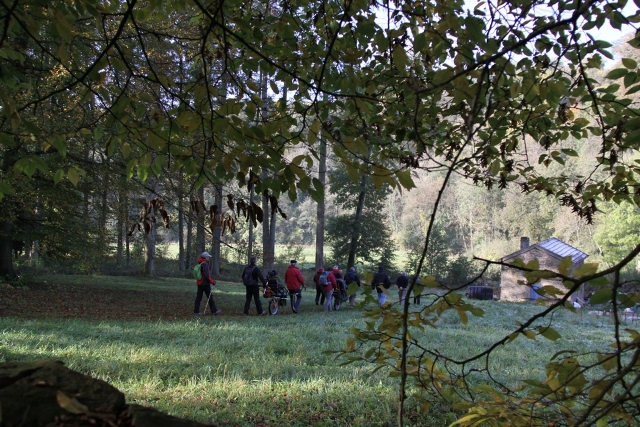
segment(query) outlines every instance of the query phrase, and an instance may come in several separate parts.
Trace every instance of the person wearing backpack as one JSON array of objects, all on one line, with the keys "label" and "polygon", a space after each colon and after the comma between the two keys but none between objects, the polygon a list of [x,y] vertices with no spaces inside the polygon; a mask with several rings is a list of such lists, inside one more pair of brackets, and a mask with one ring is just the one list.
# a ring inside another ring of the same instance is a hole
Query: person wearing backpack
[{"label": "person wearing backpack", "polygon": [[397,278],[396,282],[398,289],[399,299],[399,303],[403,308],[405,301],[406,297],[409,283],[408,278],[405,271],[402,271],[399,277]]},{"label": "person wearing backpack", "polygon": [[378,271],[374,276],[371,283],[371,287],[377,291],[378,295],[379,306],[382,306],[386,301],[386,295],[385,290],[390,288],[391,284],[391,280],[387,273],[384,270],[384,266],[379,264]]},{"label": "person wearing backpack", "polygon": [[297,266],[297,260],[291,260],[290,265],[285,272],[284,280],[290,296],[292,309],[294,313],[298,313],[302,298],[301,291],[303,287],[306,287],[304,278]]},{"label": "person wearing backpack", "polygon": [[316,286],[316,292],[315,303],[316,305],[321,304],[319,305],[324,305],[325,301],[325,296],[323,292],[322,288],[319,283],[319,275],[325,270],[321,266],[315,274],[313,280]]},{"label": "person wearing backpack", "polygon": [[332,270],[335,279],[337,284],[336,288],[333,293],[332,297],[335,302],[334,306],[337,311],[340,308],[341,304],[347,300],[346,292],[347,286],[346,288],[346,283],[342,274],[337,265],[335,265]]},{"label": "person wearing backpack", "polygon": [[324,312],[331,311],[332,307],[333,298],[332,298],[334,290],[337,288],[337,282],[333,273],[334,272],[328,270],[326,271],[321,267],[318,271],[318,277],[317,286],[322,289],[324,300]]},{"label": "person wearing backpack", "polygon": [[[345,274],[345,282],[348,287],[353,282],[357,283],[359,289],[360,285],[361,287],[361,282],[359,277],[354,267],[350,267],[349,271]],[[349,307],[354,308],[356,298],[357,294],[357,290],[355,293],[349,296]]]},{"label": "person wearing backpack", "polygon": [[260,270],[256,265],[257,261],[256,257],[250,257],[250,264],[243,269],[242,280],[246,290],[246,296],[244,310],[244,315],[248,315],[252,298],[254,299],[258,315],[266,314],[264,313],[260,299],[260,283],[265,287],[267,282],[263,276]]},{"label": "person wearing backpack", "polygon": [[[196,277],[197,283],[197,294],[194,306],[194,315],[200,315],[200,305],[202,300],[203,294],[207,296],[209,306],[213,315],[218,315],[223,311],[217,309],[212,295],[211,286],[217,284],[210,274],[209,262],[211,255],[207,252],[203,252],[197,260],[197,266],[194,266],[193,273],[195,277],[199,267],[200,275]],[[206,304],[205,306],[205,314],[206,312]]]}]

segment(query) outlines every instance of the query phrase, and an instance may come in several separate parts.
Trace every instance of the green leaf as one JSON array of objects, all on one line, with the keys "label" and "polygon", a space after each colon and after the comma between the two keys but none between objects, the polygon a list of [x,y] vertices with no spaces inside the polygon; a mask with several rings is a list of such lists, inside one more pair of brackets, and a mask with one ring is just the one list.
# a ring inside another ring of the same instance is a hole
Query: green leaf
[{"label": "green leaf", "polygon": [[606,289],[601,289],[597,291],[593,294],[589,300],[590,305],[591,304],[602,304],[610,302],[612,299],[612,290],[610,289],[604,288]]},{"label": "green leaf", "polygon": [[59,168],[53,176],[54,184],[56,184],[58,183],[64,178],[65,174],[64,170]]},{"label": "green leaf", "polygon": [[396,45],[394,49],[392,54],[395,67],[400,71],[404,71],[408,62],[408,58],[406,53],[404,49],[401,45]]},{"label": "green leaf", "polygon": [[527,268],[535,271],[540,269],[539,260],[536,258],[534,258],[525,265],[526,269]]},{"label": "green leaf", "polygon": [[602,276],[589,281],[588,280],[589,285],[593,286],[594,287],[600,287],[609,285],[609,280],[604,276]]},{"label": "green leaf", "polygon": [[466,311],[462,309],[456,309],[457,313],[463,325],[467,325],[468,323],[468,317]]},{"label": "green leaf", "polygon": [[131,147],[129,143],[127,142],[126,142],[122,144],[121,149],[122,154],[124,159],[127,159],[129,156],[131,152]]},{"label": "green leaf", "polygon": [[597,263],[586,263],[578,267],[574,272],[574,276],[577,278],[595,274],[597,271],[599,264]]},{"label": "green leaf", "polygon": [[569,156],[573,157],[577,157],[579,156],[577,152],[578,151],[576,151],[572,149],[561,149],[562,153],[563,153]]},{"label": "green leaf", "polygon": [[356,294],[358,289],[358,284],[355,282],[353,282],[349,284],[347,288],[347,295],[351,296]]},{"label": "green leaf", "polygon": [[565,276],[569,276],[571,273],[573,266],[572,256],[564,256],[558,266],[558,270],[561,275]]},{"label": "green leaf", "polygon": [[561,336],[556,330],[550,327],[540,327],[538,330],[541,335],[546,338],[552,341],[555,341],[562,337]]},{"label": "green leaf", "polygon": [[625,67],[629,69],[633,69],[637,68],[637,62],[631,58],[622,58],[622,63]]},{"label": "green leaf", "polygon": [[498,159],[497,159],[493,161],[489,169],[490,174],[494,176],[498,174],[501,168],[501,161]]},{"label": "green leaf", "polygon": [[127,163],[126,170],[127,179],[131,179],[133,175],[135,167],[136,167],[137,163],[137,159],[132,159]]},{"label": "green leaf", "polygon": [[67,177],[72,184],[73,184],[76,188],[79,180],[79,178],[78,173],[76,169],[72,167],[67,171]]},{"label": "green leaf", "polygon": [[401,185],[406,189],[409,190],[416,187],[411,176],[411,171],[407,169],[402,169],[404,170],[399,170],[396,172],[396,176]]},{"label": "green leaf", "polygon": [[258,84],[252,80],[248,80],[246,83],[249,89],[255,92],[259,92],[260,90],[260,88]]},{"label": "green leaf", "polygon": [[279,94],[279,89],[275,81],[276,80],[271,80],[269,81],[271,90],[275,93],[273,94]]},{"label": "green leaf", "polygon": [[16,193],[10,185],[4,182],[0,182],[0,194],[7,195],[12,195]]},{"label": "green leaf", "polygon": [[426,32],[423,32],[416,35],[413,42],[413,48],[414,52],[419,52],[423,50],[426,46],[427,41]]},{"label": "green leaf", "polygon": [[606,76],[607,79],[615,80],[624,77],[628,72],[628,70],[624,68],[618,68],[609,72]]}]

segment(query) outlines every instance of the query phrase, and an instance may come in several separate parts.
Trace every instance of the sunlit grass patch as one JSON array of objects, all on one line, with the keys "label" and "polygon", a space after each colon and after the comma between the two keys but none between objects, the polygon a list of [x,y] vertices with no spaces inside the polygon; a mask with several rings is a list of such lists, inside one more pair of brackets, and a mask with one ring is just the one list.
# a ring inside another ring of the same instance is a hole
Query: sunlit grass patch
[{"label": "sunlit grass patch", "polygon": [[[386,369],[373,373],[374,366],[361,362],[342,366],[343,359],[336,360],[325,352],[344,348],[351,327],[364,328],[363,311],[347,309],[325,314],[314,302],[314,292],[304,292],[301,313],[295,315],[288,304],[277,316],[241,316],[245,288],[235,283],[220,282],[214,289],[215,300],[224,311],[222,316],[206,316],[169,320],[103,320],[0,317],[0,360],[58,359],[70,368],[107,381],[125,393],[129,402],[151,406],[173,415],[228,426],[281,425],[313,426],[322,425],[395,426],[398,387],[397,379],[388,377]],[[510,386],[518,386],[523,378],[544,378],[544,365],[555,352],[568,347],[581,353],[604,348],[612,338],[612,322],[607,318],[562,310],[556,314],[554,326],[563,336],[555,342],[537,336],[535,340],[519,337],[511,344],[497,349],[489,362],[489,368],[496,379]],[[466,326],[455,313],[447,313],[434,329],[411,332],[421,343],[461,361],[511,333],[516,322],[525,320],[541,310],[537,305],[487,301],[473,301],[484,313],[483,317],[470,316]],[[137,279],[117,281],[99,277],[86,286],[119,289],[143,289],[151,295],[157,289],[170,290],[184,300],[184,309],[189,314],[195,295],[195,285],[189,280],[146,281]],[[416,401],[408,400],[407,417],[415,426],[442,426],[453,421],[452,411],[444,404],[435,404],[427,414],[418,414]],[[50,279],[58,286],[50,292],[60,292],[64,285],[64,276]],[[424,305],[410,305],[411,311],[424,310]],[[392,289],[389,301],[395,304],[397,297]],[[124,309],[114,304],[113,311]]]}]

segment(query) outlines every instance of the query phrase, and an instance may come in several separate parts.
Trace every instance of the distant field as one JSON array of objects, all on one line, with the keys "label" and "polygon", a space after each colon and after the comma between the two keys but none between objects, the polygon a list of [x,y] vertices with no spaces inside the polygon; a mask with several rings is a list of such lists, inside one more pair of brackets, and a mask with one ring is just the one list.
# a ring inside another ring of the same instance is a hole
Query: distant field
[{"label": "distant field", "polygon": [[[297,256],[298,265],[302,268],[312,268],[315,264],[315,246],[311,245],[306,245],[304,246],[297,246],[301,251],[301,255]],[[171,243],[159,245],[159,249],[163,252],[165,258],[174,260],[178,259],[179,249],[177,241]],[[408,258],[406,252],[402,251],[396,251],[396,256],[394,264],[398,270],[403,270],[407,269]],[[284,263],[289,260],[289,257],[284,257],[292,251],[291,247],[284,245],[276,245],[276,257],[282,259]],[[331,257],[329,248],[325,248],[325,259],[330,260]],[[344,266],[340,266],[342,269]]]},{"label": "distant field", "polygon": [[[394,426],[398,383],[384,369],[373,373],[374,366],[363,363],[344,366],[323,352],[344,348],[351,327],[365,328],[361,309],[346,309],[325,314],[314,302],[315,291],[303,292],[303,303],[300,314],[292,314],[289,304],[276,316],[256,316],[253,303],[250,316],[243,316],[244,292],[242,285],[222,282],[215,287],[214,297],[223,315],[195,317],[191,315],[196,288],[192,280],[182,279],[66,276],[32,278],[18,287],[0,286],[0,361],[21,361],[48,358],[61,360],[72,369],[106,380],[125,393],[129,402],[150,406],[173,415],[226,426]],[[560,349],[570,348],[577,352],[604,348],[612,338],[613,326],[609,318],[586,313],[575,314],[566,310],[554,319],[563,338],[555,342],[520,338],[499,350],[490,363],[497,380],[516,386],[524,376],[543,378],[545,361]],[[445,316],[437,328],[413,333],[431,347],[461,358],[508,334],[516,321],[525,319],[541,309],[536,305],[477,300],[476,305],[487,312],[483,318],[472,318],[464,326],[456,316]],[[409,400],[408,425],[446,426],[456,418],[446,404],[435,405],[427,414],[420,415],[416,410],[419,403]],[[398,297],[392,288],[388,297],[394,304]]]}]

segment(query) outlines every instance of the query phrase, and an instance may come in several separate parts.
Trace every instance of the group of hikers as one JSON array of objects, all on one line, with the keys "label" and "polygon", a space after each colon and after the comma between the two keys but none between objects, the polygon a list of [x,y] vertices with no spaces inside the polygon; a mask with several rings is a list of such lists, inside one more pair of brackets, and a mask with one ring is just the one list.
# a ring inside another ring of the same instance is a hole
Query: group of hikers
[{"label": "group of hikers", "polygon": [[[258,315],[266,314],[260,299],[261,289],[276,292],[288,293],[291,303],[292,311],[298,314],[302,298],[302,290],[306,288],[305,279],[297,266],[297,262],[294,258],[284,273],[284,284],[275,270],[270,270],[265,278],[257,264],[256,257],[251,257],[249,264],[242,271],[242,281],[246,288],[245,302],[243,314],[248,315],[253,298]],[[334,298],[343,303],[348,300],[350,309],[354,307],[357,293],[347,296],[347,287],[352,283],[356,283],[359,288],[362,281],[353,266],[344,276],[337,265],[330,269],[319,268],[312,279],[316,288],[315,305],[322,305],[325,313],[334,309]],[[208,262],[212,256],[207,252],[203,252],[196,262],[201,266],[201,273],[197,281],[197,293],[194,308],[194,315],[200,315],[200,306],[204,294],[212,314],[217,315],[223,312],[216,306],[210,287],[216,283],[211,276]],[[377,291],[379,306],[386,302],[386,294],[384,290],[391,287],[391,279],[381,264],[370,285]],[[400,305],[404,304],[409,283],[404,270],[395,282],[398,287]],[[419,296],[414,299],[414,303],[420,303]]]}]

